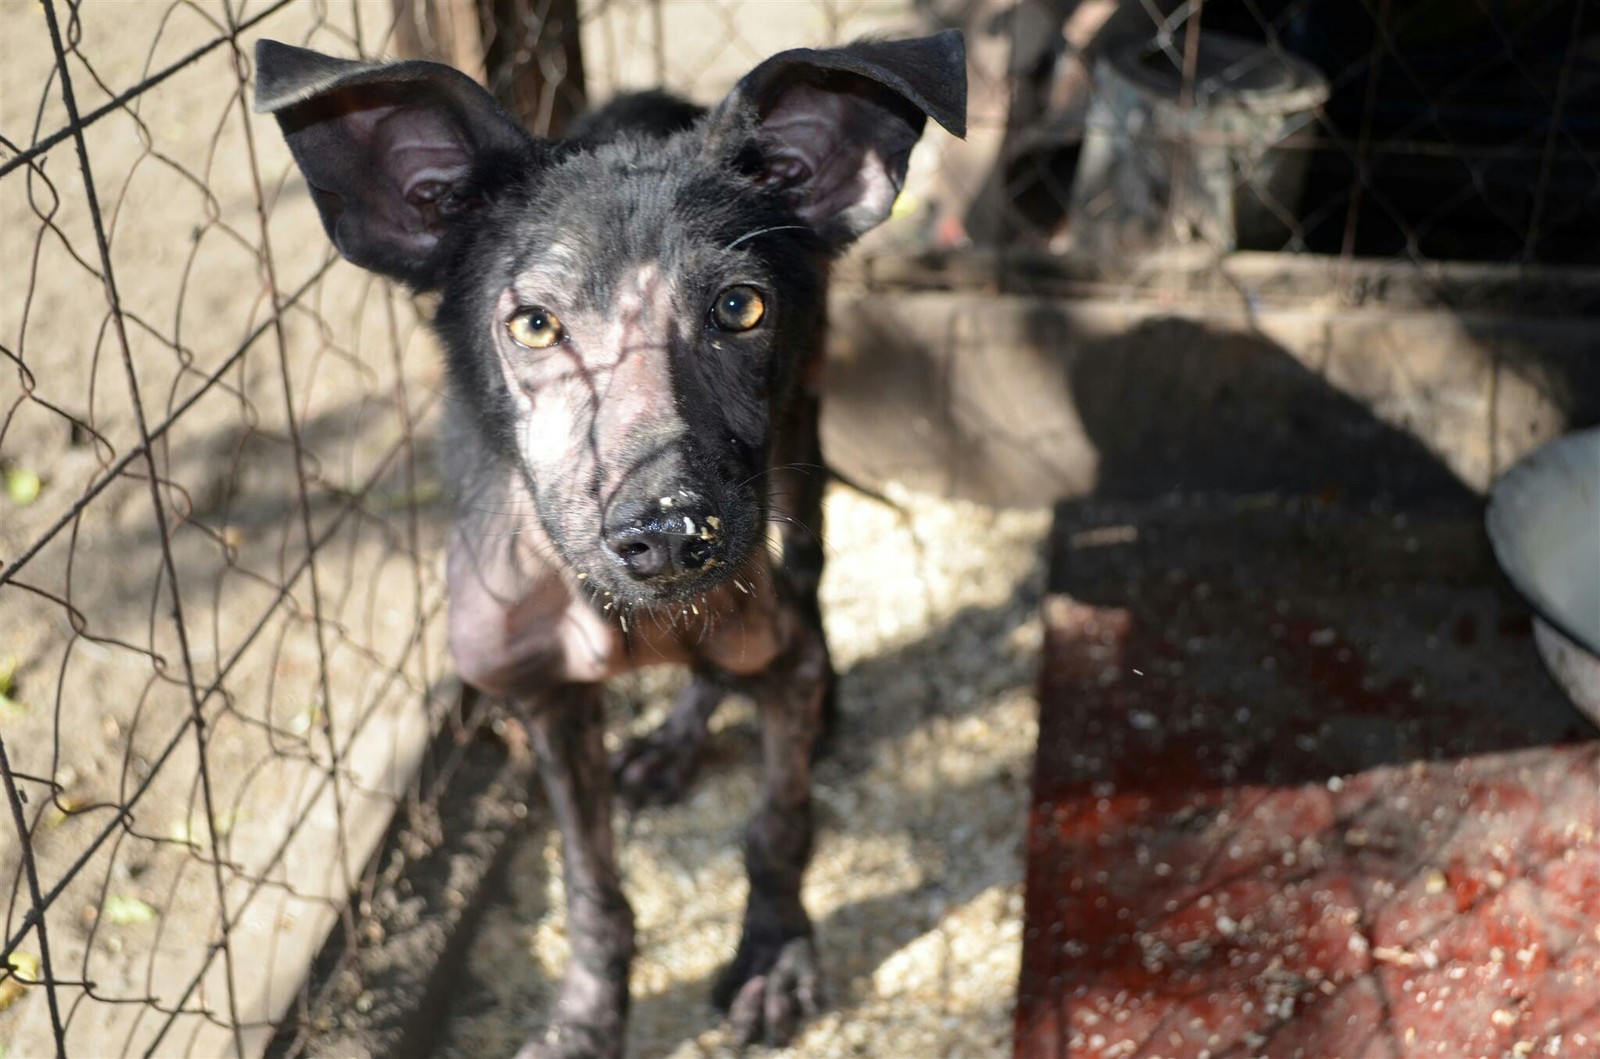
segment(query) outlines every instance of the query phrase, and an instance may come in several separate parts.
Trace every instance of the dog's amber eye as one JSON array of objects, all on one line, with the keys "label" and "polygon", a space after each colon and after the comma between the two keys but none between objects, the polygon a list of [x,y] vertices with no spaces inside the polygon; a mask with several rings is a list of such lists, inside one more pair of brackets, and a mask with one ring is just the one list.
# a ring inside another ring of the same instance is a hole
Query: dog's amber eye
[{"label": "dog's amber eye", "polygon": [[530,307],[517,310],[507,322],[507,329],[512,340],[521,346],[533,349],[551,348],[562,340],[565,332],[557,315],[540,308]]},{"label": "dog's amber eye", "polygon": [[751,330],[759,324],[765,315],[766,307],[762,294],[753,287],[741,284],[726,288],[717,297],[713,305],[711,315],[712,322],[718,329],[729,332],[742,332]]}]

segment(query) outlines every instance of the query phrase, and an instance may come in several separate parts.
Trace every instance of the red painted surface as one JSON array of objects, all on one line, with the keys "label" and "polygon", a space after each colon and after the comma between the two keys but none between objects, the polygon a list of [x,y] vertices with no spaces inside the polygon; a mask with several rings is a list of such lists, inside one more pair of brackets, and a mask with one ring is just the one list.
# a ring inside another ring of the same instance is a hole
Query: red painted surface
[{"label": "red painted surface", "polygon": [[[1488,576],[1408,596],[1405,566],[1384,581],[1396,603],[1322,564],[1243,549],[1254,573],[1203,581],[1185,572],[1182,548],[1165,569],[1135,558],[1121,575],[1115,560],[1077,572],[1079,596],[1048,597],[1039,750],[1029,835],[1024,954],[1017,1012],[1016,1057],[1172,1057],[1600,1056],[1600,741],[1542,678],[1522,624],[1497,612],[1507,602]],[[1439,571],[1419,568],[1417,582],[1432,584]]]}]

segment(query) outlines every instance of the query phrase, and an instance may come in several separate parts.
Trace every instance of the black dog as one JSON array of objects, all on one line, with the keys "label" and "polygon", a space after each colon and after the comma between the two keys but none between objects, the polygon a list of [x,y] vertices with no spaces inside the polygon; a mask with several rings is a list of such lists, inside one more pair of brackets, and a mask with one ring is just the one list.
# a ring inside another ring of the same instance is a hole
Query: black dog
[{"label": "black dog", "polygon": [[[760,705],[766,775],[760,802],[746,832],[749,898],[738,953],[713,990],[740,1039],[784,1040],[819,1003],[810,923],[799,893],[811,846],[810,761],[833,676],[817,610],[822,486],[815,379],[821,358],[828,260],[888,215],[927,115],[958,136],[964,133],[965,75],[962,39],[953,31],[922,39],[784,52],[760,64],[709,112],[659,93],[622,98],[590,117],[559,143],[530,138],[465,74],[431,63],[358,64],[267,41],[257,46],[257,110],[275,113],[335,245],[351,262],[440,296],[434,324],[447,353],[452,395],[444,458],[459,504],[448,556],[451,648],[465,681],[514,701],[526,719],[564,846],[571,957],[552,1028],[525,1056],[616,1056],[622,1051],[634,928],[612,854],[612,775],[601,741],[600,681],[645,663],[688,663],[696,678],[664,727],[622,755],[617,779],[632,800],[672,795],[691,773],[711,710],[729,689],[746,690]],[[782,524],[781,566],[767,549],[768,520]]]}]

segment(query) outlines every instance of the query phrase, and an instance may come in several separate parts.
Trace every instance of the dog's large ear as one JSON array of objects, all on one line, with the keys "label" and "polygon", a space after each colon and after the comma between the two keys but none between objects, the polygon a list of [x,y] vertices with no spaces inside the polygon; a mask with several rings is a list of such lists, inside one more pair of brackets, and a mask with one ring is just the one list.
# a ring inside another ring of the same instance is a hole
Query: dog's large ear
[{"label": "dog's large ear", "polygon": [[754,108],[761,143],[760,180],[783,190],[798,214],[828,242],[841,247],[886,219],[903,183],[911,150],[920,137],[926,115],[958,137],[966,131],[966,73],[964,43],[960,31],[948,30],[932,36],[902,41],[864,41],[829,50],[798,49],[779,53],[759,65],[737,84],[711,120],[727,124]]},{"label": "dog's large ear", "polygon": [[489,155],[522,151],[532,141],[480,86],[462,73],[444,65],[420,61],[374,64],[339,59],[264,39],[256,46],[256,111],[274,114],[311,191],[327,232],[339,251],[351,262],[426,290],[438,282],[439,244],[450,227],[482,205],[484,188],[470,179]]}]

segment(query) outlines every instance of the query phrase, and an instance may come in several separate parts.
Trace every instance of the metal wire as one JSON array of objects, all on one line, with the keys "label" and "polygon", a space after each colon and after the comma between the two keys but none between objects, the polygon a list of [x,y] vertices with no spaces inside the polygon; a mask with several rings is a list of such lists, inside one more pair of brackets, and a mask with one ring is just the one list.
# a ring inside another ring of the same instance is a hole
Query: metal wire
[{"label": "metal wire", "polygon": [[[0,351],[13,370],[0,395],[0,469],[8,486],[0,543],[0,708],[5,711],[0,767],[11,811],[0,849],[0,870],[13,878],[0,953],[0,1036],[14,1049],[72,1054],[252,1054],[280,1016],[321,936],[307,937],[281,967],[263,961],[262,922],[304,916],[311,905],[350,922],[345,899],[366,870],[351,834],[378,831],[404,796],[404,777],[376,776],[348,755],[395,743],[397,717],[419,717],[424,734],[441,716],[442,665],[435,478],[419,452],[439,388],[436,362],[417,340],[418,316],[408,299],[357,275],[303,235],[310,205],[288,193],[287,157],[258,145],[248,105],[249,43],[264,32],[338,52],[363,39],[381,50],[394,15],[366,4],[334,11],[314,3],[117,5],[44,2],[2,34],[44,52],[8,51],[7,64],[35,71],[32,131],[22,128],[24,96],[8,85],[0,164],[10,275],[0,321]],[[324,878],[294,863],[325,847],[333,858]],[[364,338],[362,323],[376,311],[388,324],[381,339]],[[146,238],[169,256],[166,266],[148,268]],[[103,313],[85,305],[90,281],[104,292]],[[415,755],[375,753],[409,772]],[[233,294],[207,286],[223,275]]]},{"label": "metal wire", "polygon": [[[0,141],[0,483],[0,768],[10,824],[0,826],[0,876],[10,879],[0,949],[0,1038],[61,1054],[256,1053],[280,1023],[301,1044],[315,1034],[302,972],[328,929],[358,940],[350,897],[376,885],[369,853],[396,808],[435,796],[412,785],[422,745],[450,710],[438,550],[448,519],[427,453],[442,388],[438,360],[421,335],[426,308],[336,260],[271,123],[250,113],[250,45],[263,34],[350,56],[412,51],[468,62],[539,130],[558,129],[587,98],[660,85],[707,103],[779,47],[840,43],[869,30],[964,28],[972,55],[972,142],[921,151],[896,222],[873,236],[870,254],[973,251],[995,289],[1025,252],[1128,293],[1142,290],[1139,265],[1196,244],[1217,260],[1238,248],[1323,256],[1344,266],[1375,255],[1419,264],[1454,258],[1532,267],[1600,262],[1600,134],[1593,9],[1576,0],[1505,6],[1299,0],[923,3],[892,11],[871,0],[820,0],[788,6],[781,26],[751,0],[703,0],[691,24],[657,0],[482,0],[476,5],[174,0],[141,5],[45,0],[4,8]],[[1268,61],[1309,64],[1327,82],[1327,96],[1268,125],[1218,120],[1227,83]],[[1108,64],[1128,48],[1175,79],[1171,102],[1146,95],[1137,128],[1100,104]],[[1258,57],[1216,70],[1203,49],[1221,31],[1253,44]],[[1095,185],[1086,158],[1103,147],[1114,164]]]}]

